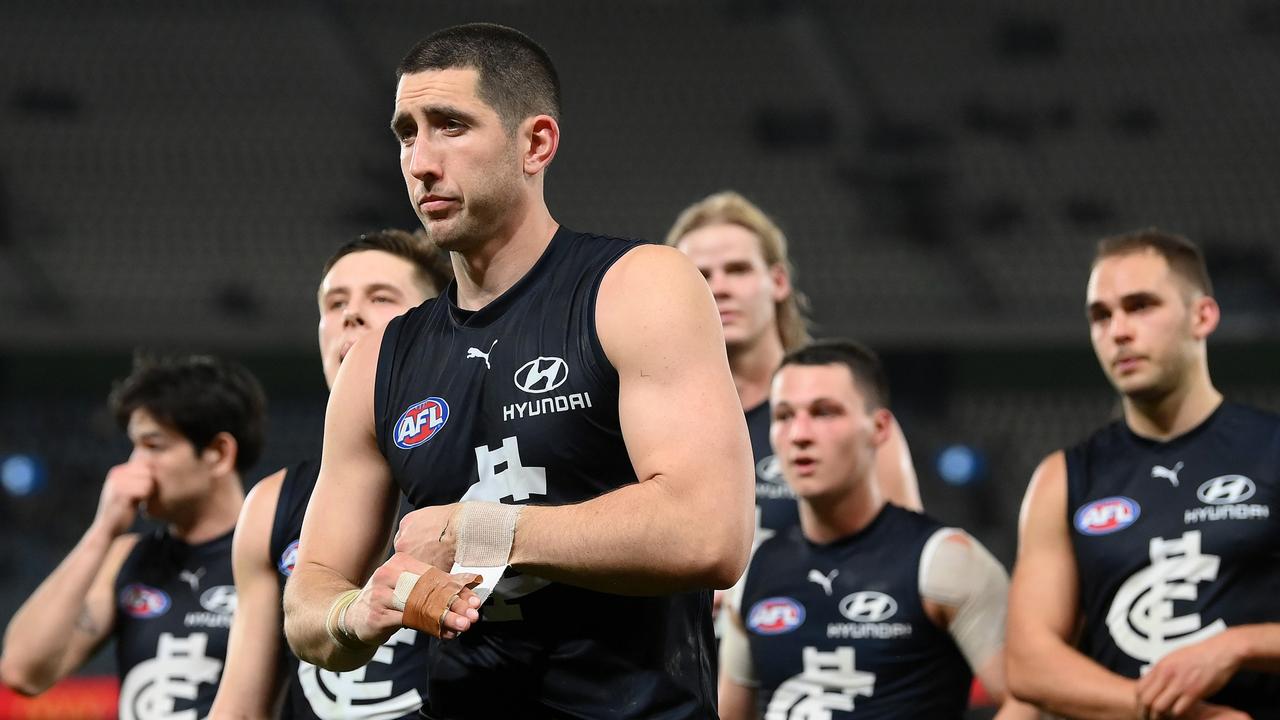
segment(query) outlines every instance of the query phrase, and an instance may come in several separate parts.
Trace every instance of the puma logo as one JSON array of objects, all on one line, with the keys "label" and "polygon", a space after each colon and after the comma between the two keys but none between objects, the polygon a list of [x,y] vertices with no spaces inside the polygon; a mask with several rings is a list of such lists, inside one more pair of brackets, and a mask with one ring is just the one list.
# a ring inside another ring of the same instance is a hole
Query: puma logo
[{"label": "puma logo", "polygon": [[1181,460],[1171,469],[1158,465],[1154,466],[1151,470],[1151,478],[1163,478],[1169,480],[1173,487],[1178,487],[1179,483],[1178,474],[1185,464]]},{"label": "puma logo", "polygon": [[823,587],[824,591],[827,596],[831,596],[833,592],[832,585],[833,580],[839,573],[838,569],[833,570],[829,573],[824,575],[815,569],[810,569],[807,579]]},{"label": "puma logo", "polygon": [[180,571],[179,576],[180,580],[186,582],[191,588],[192,592],[199,592],[200,580],[205,573],[205,569],[203,567],[194,572],[187,570]]},{"label": "puma logo", "polygon": [[490,362],[490,353],[498,341],[496,338],[491,345],[488,351],[482,351],[475,347],[469,348],[465,359],[474,359],[479,358],[484,360],[487,369],[491,369]]}]

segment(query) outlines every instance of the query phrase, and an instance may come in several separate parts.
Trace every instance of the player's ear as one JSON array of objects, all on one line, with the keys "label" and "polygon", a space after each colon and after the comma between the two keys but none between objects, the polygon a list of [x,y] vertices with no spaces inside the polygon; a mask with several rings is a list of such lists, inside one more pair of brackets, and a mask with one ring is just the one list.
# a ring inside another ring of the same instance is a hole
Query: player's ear
[{"label": "player's ear", "polygon": [[201,460],[211,467],[214,474],[228,474],[236,471],[235,465],[238,453],[238,445],[234,437],[229,432],[218,432],[201,452]]},{"label": "player's ear", "polygon": [[782,263],[775,263],[769,267],[770,276],[773,286],[772,299],[776,302],[781,302],[791,295],[792,291],[791,279],[789,273],[786,268]]},{"label": "player's ear", "polygon": [[1220,307],[1214,298],[1204,295],[1200,295],[1192,300],[1190,304],[1191,330],[1193,337],[1198,340],[1202,340],[1208,337],[1215,330],[1219,323],[1221,315]]},{"label": "player's ear", "polygon": [[556,120],[549,115],[538,115],[526,119],[521,125],[520,133],[523,151],[522,157],[524,174],[531,176],[539,174],[547,168],[553,159],[558,149],[560,131]]},{"label": "player's ear", "polygon": [[889,409],[881,407],[872,411],[871,416],[873,426],[872,439],[875,446],[879,447],[889,440],[893,430],[893,415]]}]

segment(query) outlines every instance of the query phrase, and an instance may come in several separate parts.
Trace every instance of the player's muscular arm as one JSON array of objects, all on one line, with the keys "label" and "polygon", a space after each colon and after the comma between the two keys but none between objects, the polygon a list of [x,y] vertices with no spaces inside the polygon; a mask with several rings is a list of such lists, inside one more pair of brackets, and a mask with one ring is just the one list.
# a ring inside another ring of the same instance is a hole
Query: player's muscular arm
[{"label": "player's muscular arm", "polygon": [[907,441],[895,417],[889,437],[876,453],[876,480],[886,500],[901,507],[918,512],[923,511],[923,504],[920,496],[917,478]]},{"label": "player's muscular arm", "polygon": [[275,567],[270,556],[270,538],[280,492],[286,472],[282,470],[258,482],[246,497],[235,531],[233,543],[233,566],[237,597],[237,609],[231,629],[226,661],[210,716],[211,720],[266,718],[272,716],[279,694],[279,634],[282,621],[281,598]]},{"label": "player's muscular arm", "polygon": [[645,246],[632,250],[612,267],[602,282],[597,304],[597,329],[604,350],[620,375],[619,421],[638,482],[576,506],[526,508],[517,523],[510,563],[519,569],[551,579],[619,593],[651,593],[733,585],[743,570],[750,547],[753,522],[753,471],[745,422],[730,374],[719,319],[705,281],[682,254],[672,248]]},{"label": "player's muscular arm", "polygon": [[6,685],[21,693],[32,695],[41,692],[82,665],[111,632],[115,619],[114,582],[121,566],[138,537],[125,533],[135,518],[138,506],[150,494],[153,483],[149,469],[142,463],[131,461],[114,468],[108,473],[94,521],[76,546],[10,620],[4,639],[4,655],[0,659],[0,675]]},{"label": "player's muscular arm", "polygon": [[[327,408],[321,468],[303,523],[298,559],[284,595],[285,631],[291,647],[301,659],[334,671],[352,670],[369,662],[378,646],[403,626],[403,613],[393,608],[392,594],[401,572],[425,573],[427,564],[400,552],[378,567],[388,542],[399,497],[385,461],[377,448],[374,425],[373,388],[381,337],[380,331],[361,339],[346,357],[336,379]],[[446,612],[445,627],[452,632],[465,631],[477,617],[478,598],[466,590],[449,605],[456,611]],[[358,587],[362,590],[343,616],[348,633],[346,645],[339,645],[331,631],[329,612],[340,595]]]},{"label": "player's muscular arm", "polygon": [[1077,598],[1078,576],[1067,523],[1066,463],[1064,455],[1059,451],[1044,460],[1033,475],[1024,503],[1020,520],[1018,557],[1010,590],[1006,654],[1006,673],[1010,691],[1018,698],[1054,714],[1085,719],[1138,718],[1133,681],[1110,672],[1069,646],[1067,639],[1073,634],[1079,613]]}]

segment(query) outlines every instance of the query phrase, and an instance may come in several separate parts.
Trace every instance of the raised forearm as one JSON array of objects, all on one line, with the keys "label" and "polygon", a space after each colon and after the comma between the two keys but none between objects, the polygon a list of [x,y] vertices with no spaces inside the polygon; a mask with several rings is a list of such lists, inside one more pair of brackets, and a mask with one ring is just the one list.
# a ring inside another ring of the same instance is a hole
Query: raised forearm
[{"label": "raised forearm", "polygon": [[702,488],[692,488],[693,481],[674,481],[658,476],[576,505],[555,507],[529,506],[519,516],[510,562],[517,569],[550,579],[617,594],[658,594],[704,588],[728,588],[742,573],[750,547],[752,524],[748,480],[743,480],[743,497],[718,497]]},{"label": "raised forearm", "polygon": [[92,641],[106,634],[108,620],[93,616],[86,599],[114,541],[108,530],[95,526],[90,528],[69,554],[12,617],[5,632],[1,674],[9,686],[22,693],[35,694],[47,689],[65,673],[65,658],[76,642],[68,642],[68,628],[74,639]]}]

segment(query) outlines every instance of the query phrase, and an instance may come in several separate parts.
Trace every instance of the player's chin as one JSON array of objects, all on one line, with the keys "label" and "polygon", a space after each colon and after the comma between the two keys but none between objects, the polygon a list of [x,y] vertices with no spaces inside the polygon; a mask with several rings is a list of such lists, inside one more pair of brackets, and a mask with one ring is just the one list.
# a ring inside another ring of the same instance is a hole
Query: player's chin
[{"label": "player's chin", "polygon": [[820,498],[828,493],[829,489],[824,481],[813,473],[809,472],[801,474],[793,471],[786,474],[786,482],[794,494],[799,498],[812,499]]}]

